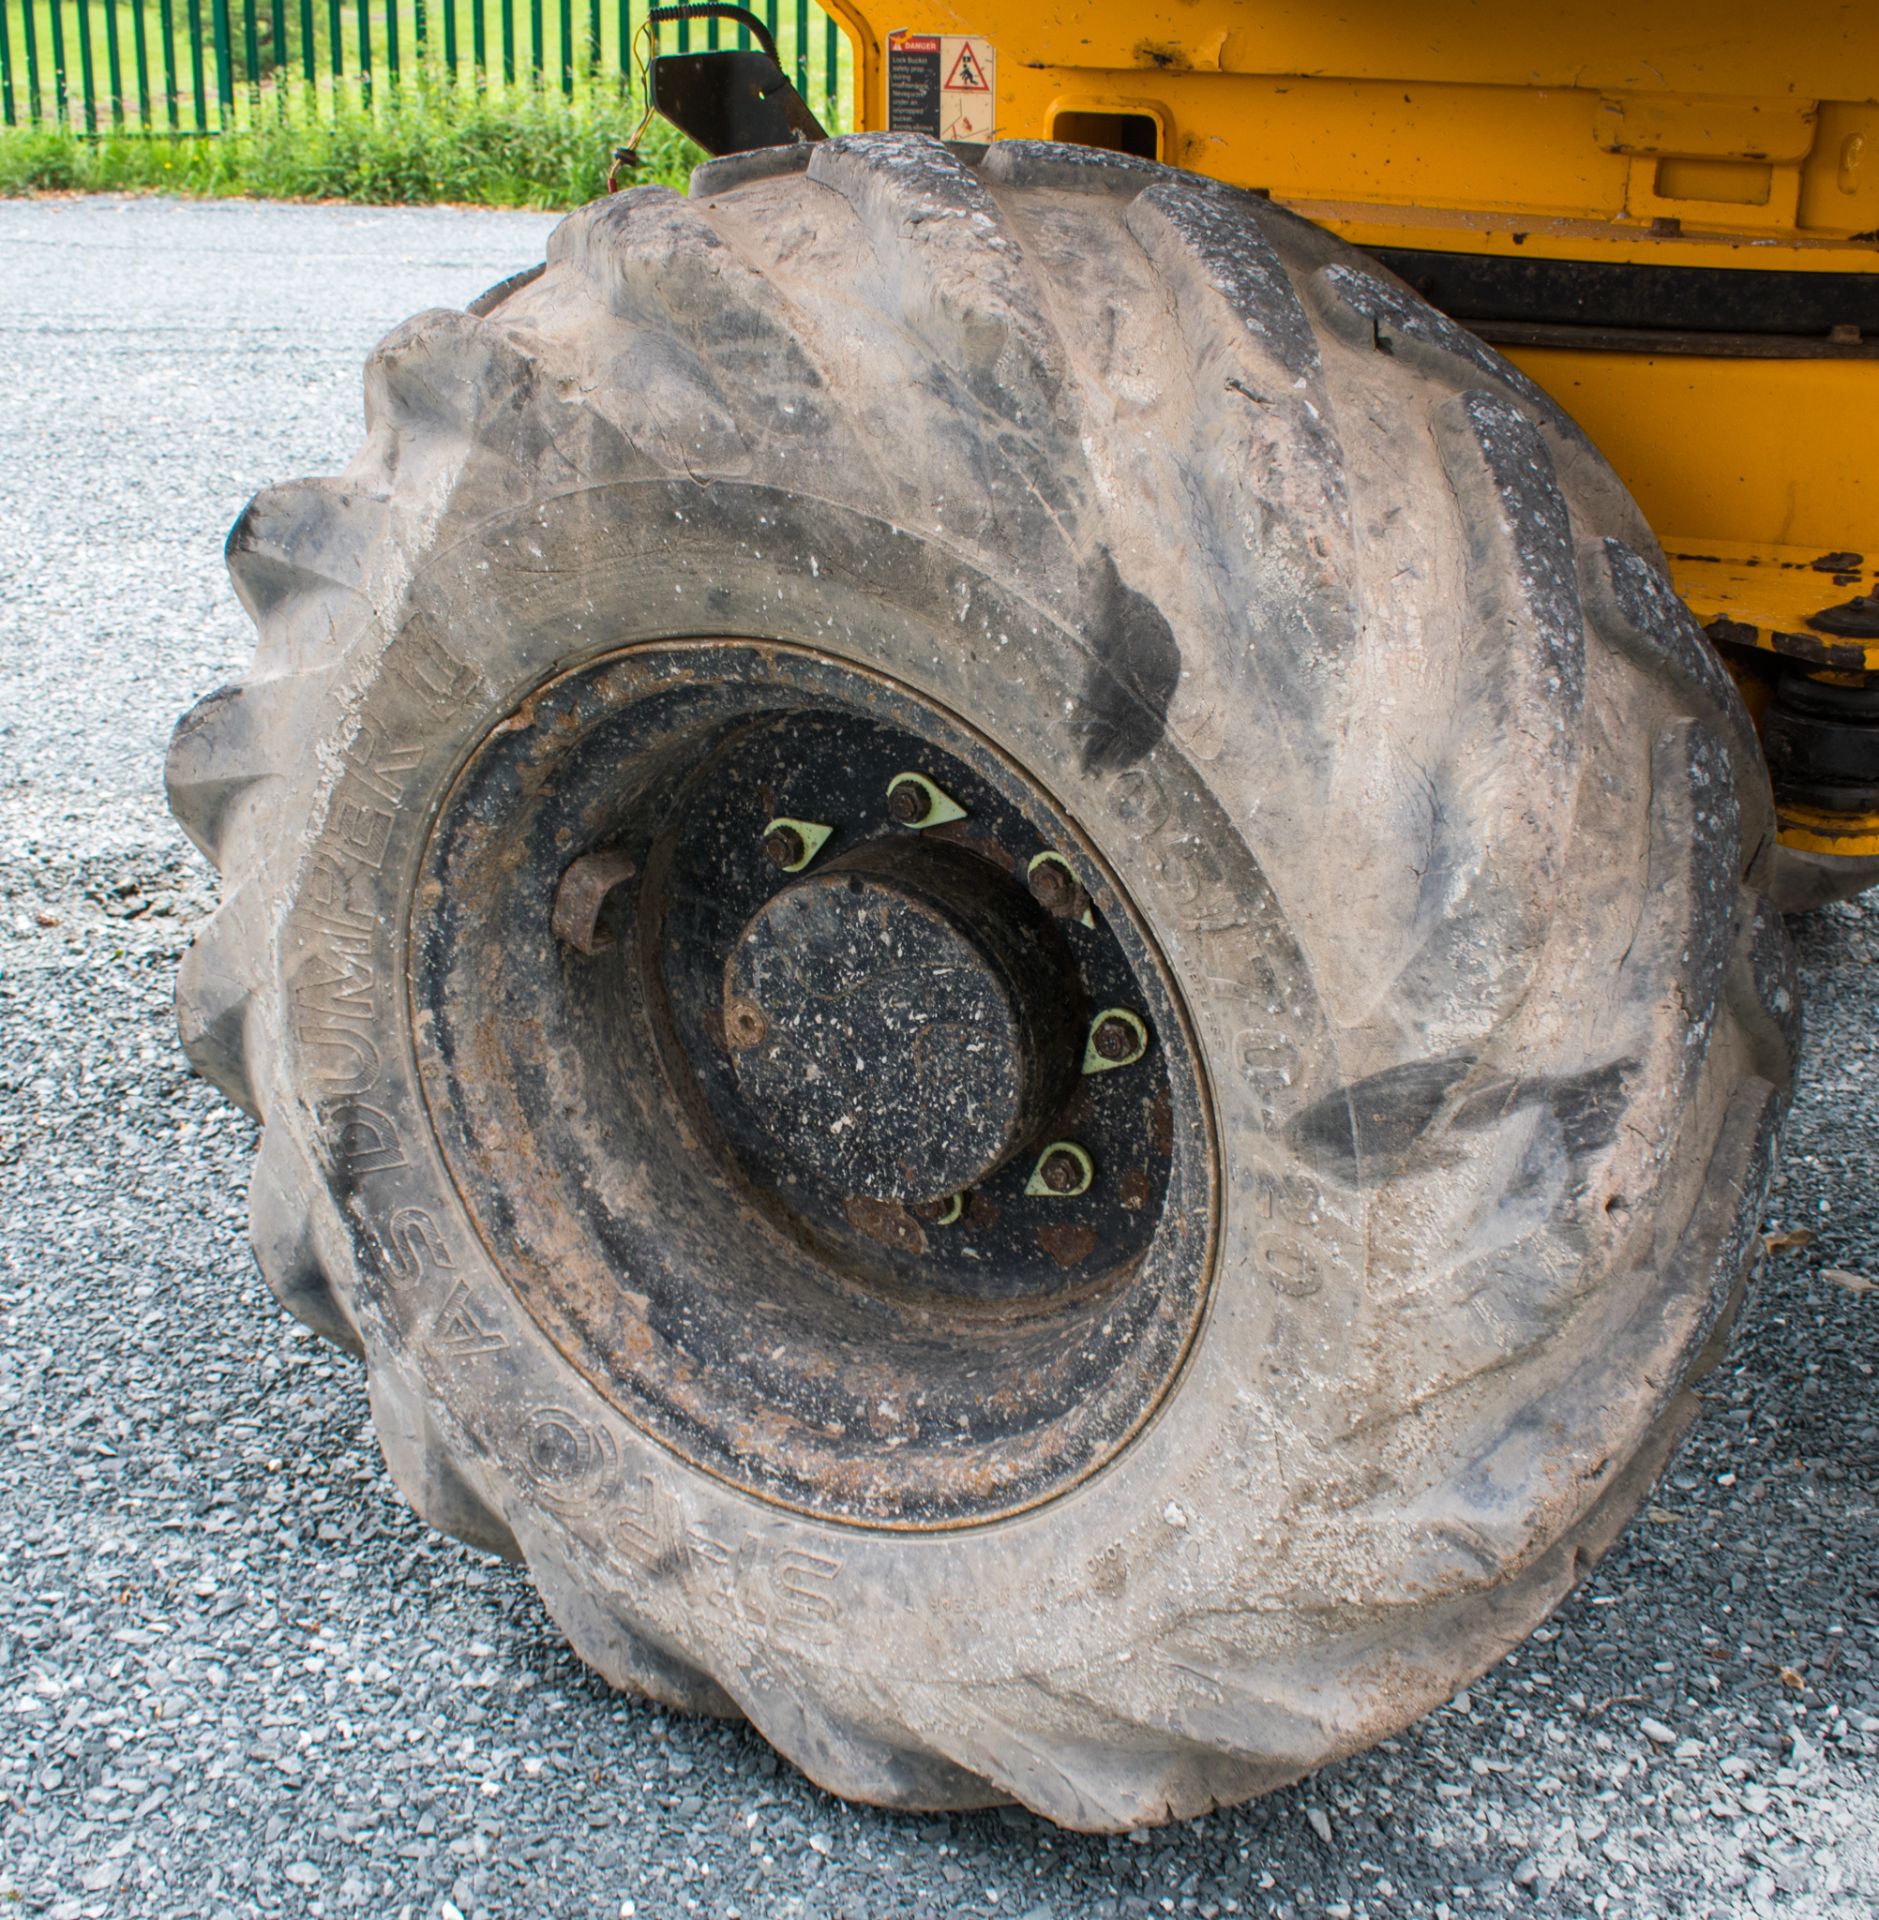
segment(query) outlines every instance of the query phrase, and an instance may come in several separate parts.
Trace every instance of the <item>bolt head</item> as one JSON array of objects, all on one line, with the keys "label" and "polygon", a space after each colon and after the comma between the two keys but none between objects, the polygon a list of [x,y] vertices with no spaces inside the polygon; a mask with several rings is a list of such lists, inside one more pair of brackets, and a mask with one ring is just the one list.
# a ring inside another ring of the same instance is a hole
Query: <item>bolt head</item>
[{"label": "bolt head", "polygon": [[1068,867],[1053,859],[1039,862],[1029,873],[1028,882],[1034,898],[1055,917],[1072,918],[1080,916],[1088,903],[1084,890]]},{"label": "bolt head", "polygon": [[904,779],[891,787],[887,799],[888,813],[899,824],[913,826],[923,821],[932,810],[932,801],[925,789],[915,780]]},{"label": "bolt head", "polygon": [[1139,1045],[1139,1037],[1129,1023],[1114,1015],[1099,1022],[1092,1036],[1092,1043],[1097,1054],[1106,1061],[1122,1061],[1128,1059]]},{"label": "bolt head", "polygon": [[1053,1193],[1068,1193],[1078,1185],[1082,1176],[1082,1169],[1076,1158],[1066,1151],[1057,1150],[1047,1156],[1040,1170],[1042,1181]]},{"label": "bolt head", "polygon": [[792,827],[778,825],[767,834],[763,842],[763,851],[770,863],[778,868],[787,870],[802,861],[806,848],[802,835]]}]

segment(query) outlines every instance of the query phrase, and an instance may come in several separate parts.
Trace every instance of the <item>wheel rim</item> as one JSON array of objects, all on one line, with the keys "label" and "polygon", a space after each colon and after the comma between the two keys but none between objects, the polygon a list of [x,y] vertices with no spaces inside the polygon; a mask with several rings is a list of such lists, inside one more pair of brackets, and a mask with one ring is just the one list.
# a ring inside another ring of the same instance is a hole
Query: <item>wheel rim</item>
[{"label": "wheel rim", "polygon": [[566,1359],[634,1421],[694,1464],[760,1497],[831,1519],[899,1528],[970,1525],[1033,1506],[1098,1471],[1150,1417],[1176,1377],[1205,1306],[1213,1261],[1219,1161],[1203,1079],[1174,980],[1114,874],[1041,786],[964,723],[903,686],[802,649],[737,640],[630,647],[553,681],[487,734],[460,772],[434,826],[413,905],[411,991],[420,1075],[435,1132],[466,1210],[509,1286]]}]

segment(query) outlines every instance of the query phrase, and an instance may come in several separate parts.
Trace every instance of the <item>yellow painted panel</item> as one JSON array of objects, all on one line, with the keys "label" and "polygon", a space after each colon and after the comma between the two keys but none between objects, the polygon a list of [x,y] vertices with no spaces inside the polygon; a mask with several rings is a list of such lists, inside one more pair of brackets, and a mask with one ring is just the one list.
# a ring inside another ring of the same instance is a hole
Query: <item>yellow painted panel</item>
[{"label": "yellow painted panel", "polygon": [[1001,70],[1007,60],[1066,68],[1204,70],[1725,94],[1829,99],[1849,92],[1849,77],[1879,74],[1879,9],[1835,0],[1798,0],[1777,10],[1757,0],[1556,0],[1540,7],[1521,0],[1305,0],[1132,0],[1132,4],[1074,7],[1055,0],[998,0],[997,5],[938,5],[913,15],[902,5],[875,25],[988,34],[998,41]]},{"label": "yellow painted panel", "polygon": [[1607,454],[1662,537],[1834,550],[1879,551],[1879,477],[1872,450],[1879,445],[1879,360],[1728,359],[1516,348],[1508,356],[1566,407]]}]

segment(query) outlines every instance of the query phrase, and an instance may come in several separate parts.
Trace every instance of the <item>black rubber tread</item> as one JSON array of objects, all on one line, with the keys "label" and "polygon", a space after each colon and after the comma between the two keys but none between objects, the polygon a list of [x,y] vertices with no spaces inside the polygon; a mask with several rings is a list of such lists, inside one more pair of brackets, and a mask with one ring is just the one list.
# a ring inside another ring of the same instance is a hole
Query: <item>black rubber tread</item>
[{"label": "black rubber tread", "polygon": [[524,1557],[514,1535],[490,1498],[471,1476],[465,1451],[450,1444],[428,1397],[413,1392],[395,1371],[375,1366],[368,1371],[369,1400],[375,1428],[387,1467],[402,1496],[426,1524],[480,1549],[514,1561]]},{"label": "black rubber tread", "polygon": [[[1550,401],[1335,240],[1255,198],[1119,156],[998,142],[977,167],[919,137],[866,135],[770,163],[701,168],[692,199],[638,187],[564,220],[541,273],[395,332],[367,370],[368,443],[344,482],[269,490],[231,535],[231,568],[261,631],[257,673],[304,676],[280,709],[218,695],[183,723],[177,805],[232,889],[178,990],[193,1058],[271,1112],[255,1235],[271,1285],[332,1338],[362,1343],[393,1477],[431,1523],[527,1560],[571,1642],[610,1679],[687,1710],[740,1712],[825,1786],[889,1806],[969,1806],[1007,1797],[1086,1829],[1186,1816],[1296,1778],[1445,1699],[1542,1619],[1625,1521],[1673,1445],[1745,1276],[1797,1025],[1780,923],[1761,893],[1770,811],[1741,710],[1667,587],[1637,512]],[[654,1448],[566,1371],[445,1220],[398,1104],[397,891],[440,781],[543,675],[641,633],[794,635],[953,699],[1137,860],[1132,879],[1192,996],[1236,1171],[1212,1323],[1174,1401],[1128,1454],[1076,1496],[965,1538],[874,1537],[751,1507]],[[1299,1231],[1279,1264],[1273,1214]]]},{"label": "black rubber tread", "polygon": [[261,1112],[249,1061],[249,1019],[258,985],[250,969],[256,946],[252,930],[239,924],[257,909],[253,895],[238,892],[226,898],[185,953],[179,969],[176,994],[180,1039],[192,1067],[251,1115]]},{"label": "black rubber tread", "polygon": [[313,1331],[352,1356],[364,1357],[364,1346],[349,1303],[349,1273],[321,1250],[312,1217],[315,1206],[331,1215],[331,1205],[315,1169],[286,1121],[267,1127],[252,1172],[249,1191],[250,1239],[257,1265],[277,1300]]}]

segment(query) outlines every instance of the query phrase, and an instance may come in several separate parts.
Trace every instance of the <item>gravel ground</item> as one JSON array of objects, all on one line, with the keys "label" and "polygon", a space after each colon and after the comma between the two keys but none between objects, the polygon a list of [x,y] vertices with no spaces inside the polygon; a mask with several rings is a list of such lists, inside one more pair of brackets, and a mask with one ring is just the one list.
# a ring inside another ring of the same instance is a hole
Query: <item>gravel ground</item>
[{"label": "gravel ground", "polygon": [[517,1573],[424,1532],[393,1495],[369,1431],[360,1375],[276,1310],[245,1253],[243,1188],[255,1132],[179,1059],[168,1006],[174,962],[213,885],[161,807],[159,761],[173,716],[243,661],[250,639],[219,564],[221,535],[256,484],[342,464],[357,437],[360,357],[381,331],[422,306],[460,302],[540,252],[548,222],[514,214],[97,202],[0,204],[7,454],[0,478],[0,1416],[0,1899],[52,1916],[210,1914],[890,1916],[1672,1914],[1873,1913],[1879,1906],[1878,1302],[1857,1276],[1879,1273],[1879,1052],[1873,1027],[1879,907],[1834,909],[1799,925],[1812,1039],[1770,1230],[1808,1227],[1812,1244],[1772,1256],[1698,1427],[1648,1511],[1553,1626],[1412,1735],[1251,1807],[1159,1833],[1081,1840],[1014,1813],[923,1820],[843,1807],[804,1784],[743,1729],[671,1719],[604,1689],[576,1665]]}]

